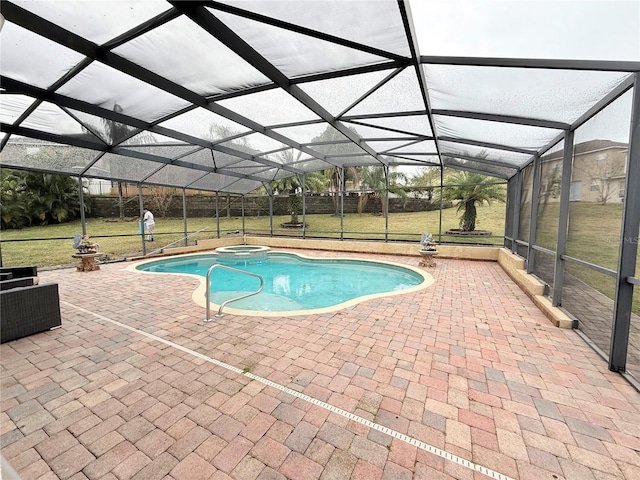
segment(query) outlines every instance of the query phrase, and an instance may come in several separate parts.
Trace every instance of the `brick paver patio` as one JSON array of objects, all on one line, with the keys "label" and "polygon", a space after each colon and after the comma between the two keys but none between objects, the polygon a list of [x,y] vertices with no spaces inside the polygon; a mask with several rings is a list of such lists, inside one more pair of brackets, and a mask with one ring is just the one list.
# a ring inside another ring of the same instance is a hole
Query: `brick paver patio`
[{"label": "brick paver patio", "polygon": [[[486,479],[490,469],[504,479],[631,480],[640,478],[640,395],[622,377],[607,370],[606,363],[573,332],[555,328],[495,263],[440,259],[432,270],[436,283],[422,292],[369,301],[333,314],[272,318],[227,315],[204,324],[204,310],[190,299],[198,280],[186,277],[132,273],[124,263],[104,265],[100,271],[84,273],[69,269],[41,272],[41,281],[58,281],[62,298],[63,328],[2,345],[1,428],[2,453],[24,480],[33,479],[261,479]],[[418,258],[356,255],[416,265]],[[320,252],[303,252],[313,256],[337,256]]]}]

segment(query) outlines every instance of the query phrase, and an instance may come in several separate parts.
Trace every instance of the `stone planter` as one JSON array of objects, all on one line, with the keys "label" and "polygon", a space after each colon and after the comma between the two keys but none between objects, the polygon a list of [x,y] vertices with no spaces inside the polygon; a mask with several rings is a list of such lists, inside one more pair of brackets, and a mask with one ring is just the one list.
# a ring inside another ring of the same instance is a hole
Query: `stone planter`
[{"label": "stone planter", "polygon": [[439,252],[436,250],[427,250],[421,249],[419,252],[422,257],[420,261],[419,266],[426,267],[435,267],[436,265],[434,258]]}]

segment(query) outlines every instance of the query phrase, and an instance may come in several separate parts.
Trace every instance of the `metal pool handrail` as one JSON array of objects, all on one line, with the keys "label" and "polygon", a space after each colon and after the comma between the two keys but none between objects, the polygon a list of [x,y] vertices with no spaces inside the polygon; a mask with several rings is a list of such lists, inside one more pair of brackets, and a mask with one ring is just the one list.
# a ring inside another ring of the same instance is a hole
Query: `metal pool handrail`
[{"label": "metal pool handrail", "polygon": [[210,277],[213,270],[217,268],[222,268],[229,271],[240,273],[258,278],[260,281],[260,286],[258,290],[238,297],[227,300],[221,304],[215,317],[218,318],[223,317],[222,310],[228,303],[242,299],[258,294],[262,291],[264,284],[264,280],[260,275],[219,264],[216,264],[208,269],[206,276],[206,289],[205,293],[206,303],[206,315],[205,322],[211,322],[210,313],[210,288],[211,284]]},{"label": "metal pool handrail", "polygon": [[169,247],[191,237],[192,236],[197,234],[203,231],[208,229],[210,227],[205,227],[195,232],[189,234],[177,240],[150,252],[145,254],[145,256],[149,256],[161,251],[165,248]]}]

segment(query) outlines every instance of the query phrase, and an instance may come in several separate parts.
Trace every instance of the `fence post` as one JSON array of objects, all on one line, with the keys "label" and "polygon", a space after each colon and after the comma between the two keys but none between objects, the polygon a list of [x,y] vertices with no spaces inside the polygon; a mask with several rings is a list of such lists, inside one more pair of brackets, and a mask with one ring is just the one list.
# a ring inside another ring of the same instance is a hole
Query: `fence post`
[{"label": "fence post", "polygon": [[609,370],[614,371],[625,371],[629,341],[634,285],[631,280],[636,274],[636,266],[640,220],[640,195],[636,180],[640,177],[640,76],[637,72],[635,76],[629,145],[627,160],[627,170],[625,183],[623,215],[616,279],[616,285],[609,363]]},{"label": "fence post", "polygon": [[138,183],[139,210],[139,219],[140,217],[139,223],[142,246],[142,250],[143,256],[147,256],[146,255],[145,229],[143,220],[144,214],[144,209],[142,188],[142,184]]},{"label": "fence post", "polygon": [[86,222],[84,204],[84,196],[82,178],[81,176],[78,176],[78,180],[79,184],[78,186],[79,200],[80,214],[82,233],[83,236],[86,235]]},{"label": "fence post", "polygon": [[219,240],[220,236],[220,227],[219,206],[219,193],[220,192],[216,191],[215,200],[215,211],[217,230],[217,237]]},{"label": "fence post", "polygon": [[184,244],[186,248],[188,245],[188,232],[187,217],[186,196],[186,190],[183,186],[182,190],[183,208],[183,212],[184,234]]}]

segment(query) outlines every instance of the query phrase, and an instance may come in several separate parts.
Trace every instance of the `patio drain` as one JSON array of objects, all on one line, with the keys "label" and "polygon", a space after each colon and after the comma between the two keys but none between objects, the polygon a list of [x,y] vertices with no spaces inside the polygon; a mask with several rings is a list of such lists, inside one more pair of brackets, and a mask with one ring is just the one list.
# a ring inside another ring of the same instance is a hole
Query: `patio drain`
[{"label": "patio drain", "polygon": [[513,478],[490,469],[404,434],[379,424],[370,421],[364,418],[342,409],[256,375],[210,357],[158,336],[140,330],[68,302],[60,300],[60,303],[94,317],[177,349],[198,358],[254,380],[320,407],[405,442],[439,457],[496,480],[514,480]]}]

